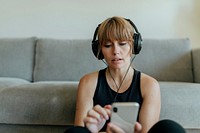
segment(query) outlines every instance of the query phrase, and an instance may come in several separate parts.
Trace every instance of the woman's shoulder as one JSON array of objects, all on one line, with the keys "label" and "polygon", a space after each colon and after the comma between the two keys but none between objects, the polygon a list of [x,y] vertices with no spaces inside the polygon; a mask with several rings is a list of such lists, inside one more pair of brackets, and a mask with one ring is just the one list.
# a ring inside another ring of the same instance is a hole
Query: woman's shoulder
[{"label": "woman's shoulder", "polygon": [[78,87],[78,92],[82,95],[87,95],[88,99],[89,97],[93,97],[96,87],[98,74],[98,71],[90,73],[89,73],[85,75],[80,79]]},{"label": "woman's shoulder", "polygon": [[152,83],[156,83],[157,85],[158,82],[155,78],[151,76],[141,72],[141,82]]},{"label": "woman's shoulder", "polygon": [[99,72],[97,71],[95,71],[93,72],[85,74],[80,80],[79,83],[79,88],[83,88],[87,89],[88,87],[88,89],[95,88],[97,83],[98,75]]},{"label": "woman's shoulder", "polygon": [[95,72],[88,73],[83,76],[80,80],[80,82],[84,82],[91,81],[89,82],[96,80],[98,76],[99,71],[93,71]]},{"label": "woman's shoulder", "polygon": [[146,73],[141,73],[141,89],[146,92],[146,91],[150,92],[148,91],[159,91],[160,89],[160,87],[158,81],[154,78],[149,75],[145,74]]},{"label": "woman's shoulder", "polygon": [[105,71],[105,69],[103,69],[89,73],[85,74],[80,80],[80,82],[88,82],[97,81],[99,73],[103,73],[101,72]]}]

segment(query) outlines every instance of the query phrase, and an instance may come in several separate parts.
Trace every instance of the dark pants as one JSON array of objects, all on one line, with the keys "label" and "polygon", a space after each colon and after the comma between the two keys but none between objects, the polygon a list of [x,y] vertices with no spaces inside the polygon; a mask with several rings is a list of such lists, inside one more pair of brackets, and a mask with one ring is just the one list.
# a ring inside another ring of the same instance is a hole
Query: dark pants
[{"label": "dark pants", "polygon": [[[150,129],[148,133],[186,133],[182,126],[179,124],[171,120],[162,120],[157,123]],[[86,129],[88,128],[80,127],[73,127],[68,130],[63,133],[89,133],[91,132]]]},{"label": "dark pants", "polygon": [[87,128],[78,126],[75,126],[65,131],[64,133],[90,133],[90,132]]},{"label": "dark pants", "polygon": [[186,132],[182,126],[174,121],[170,120],[162,120],[160,121],[153,126],[149,131],[148,133],[186,133]]}]

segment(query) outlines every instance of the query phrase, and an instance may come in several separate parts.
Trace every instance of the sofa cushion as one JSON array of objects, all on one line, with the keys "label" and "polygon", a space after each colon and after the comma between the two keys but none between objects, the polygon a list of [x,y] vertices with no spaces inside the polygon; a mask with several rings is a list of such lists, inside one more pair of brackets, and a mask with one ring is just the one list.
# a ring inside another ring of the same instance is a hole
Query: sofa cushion
[{"label": "sofa cushion", "polygon": [[63,125],[70,124],[72,125],[74,121],[76,100],[76,93],[78,82],[39,82],[37,83],[32,83],[18,86],[4,89],[5,90],[0,91],[0,123],[15,124],[23,124],[30,125],[28,124],[39,125]]},{"label": "sofa cushion", "polygon": [[194,73],[194,80],[196,83],[200,83],[200,49],[194,49],[192,52],[193,57],[193,61]]},{"label": "sofa cushion", "polygon": [[79,81],[81,77],[85,74],[89,72],[94,71],[101,69],[105,67],[105,64],[101,62],[103,61],[98,61],[94,55],[93,56],[91,45],[91,40],[70,40],[46,39],[42,38],[44,39],[39,39],[37,44],[36,51],[36,63],[34,75],[34,81]]},{"label": "sofa cushion", "polygon": [[28,38],[0,38],[0,77],[14,77],[24,79],[31,81],[32,81],[32,76],[34,61],[34,54],[36,39],[35,37],[32,37]]},{"label": "sofa cushion", "polygon": [[0,78],[0,91],[3,89],[16,86],[24,84],[31,83],[28,81],[23,79],[15,78],[1,77]]},{"label": "sofa cushion", "polygon": [[62,125],[37,125],[15,124],[0,124],[0,132],[3,133],[63,133],[69,128],[73,126],[64,125],[60,126]]},{"label": "sofa cushion", "polygon": [[140,54],[135,58],[134,63],[137,69],[141,70],[143,72],[148,74],[161,81],[176,81],[189,82],[193,82],[192,62],[190,42],[188,38],[185,38],[181,39],[144,39],[143,42],[142,48]]},{"label": "sofa cushion", "polygon": [[190,83],[170,82],[158,82],[160,83],[161,93],[161,102],[162,100],[161,114],[160,118],[163,119],[171,119],[178,122],[179,123],[185,128],[189,130],[190,129],[199,129],[200,131],[200,123],[199,119],[200,115],[200,101],[199,93],[200,95],[200,84]]}]

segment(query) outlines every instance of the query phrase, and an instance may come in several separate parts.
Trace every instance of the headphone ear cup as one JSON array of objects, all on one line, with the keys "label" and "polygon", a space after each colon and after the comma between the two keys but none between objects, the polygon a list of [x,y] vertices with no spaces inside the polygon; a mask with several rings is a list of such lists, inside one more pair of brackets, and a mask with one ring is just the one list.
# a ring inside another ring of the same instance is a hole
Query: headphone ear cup
[{"label": "headphone ear cup", "polygon": [[99,53],[99,44],[98,40],[94,40],[96,41],[93,41],[92,45],[92,49],[93,53],[97,59],[101,60],[105,58],[104,57],[101,51]]},{"label": "headphone ear cup", "polygon": [[142,38],[140,34],[141,33],[134,33],[133,40],[134,38],[134,42],[133,46],[134,44],[133,54],[139,54],[140,51],[142,47]]}]

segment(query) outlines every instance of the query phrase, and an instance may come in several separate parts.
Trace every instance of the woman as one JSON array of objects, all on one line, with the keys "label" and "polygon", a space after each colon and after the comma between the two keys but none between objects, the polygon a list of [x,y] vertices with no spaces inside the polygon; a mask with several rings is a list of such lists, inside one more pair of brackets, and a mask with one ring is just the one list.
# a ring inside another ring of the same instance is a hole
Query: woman
[{"label": "woman", "polygon": [[[102,131],[109,133],[113,133],[115,132],[120,133],[124,132],[121,128],[108,121],[111,114],[111,104],[114,102],[138,102],[140,106],[138,117],[138,119],[135,125],[135,133],[147,133],[153,125],[158,122],[160,113],[161,106],[160,89],[158,82],[153,78],[133,68],[132,62],[135,56],[135,55],[139,53],[138,48],[134,45],[140,45],[141,37],[136,27],[130,20],[119,17],[113,17],[107,19],[97,27],[94,37],[93,42],[93,51],[95,55],[98,59],[102,59],[107,65],[105,69],[87,74],[81,78],[78,88],[77,99],[76,111],[75,118],[75,125],[78,127],[87,127],[81,130],[87,129],[89,132],[96,133]],[[99,40],[95,40],[97,35]]]}]

